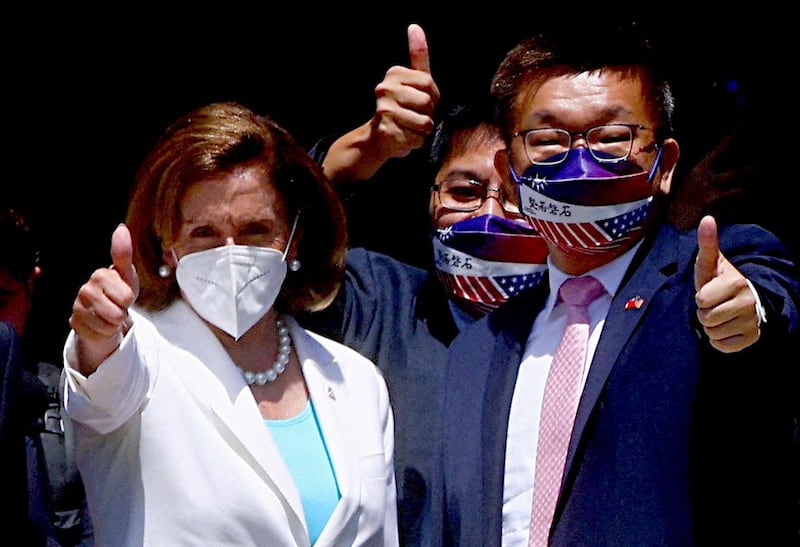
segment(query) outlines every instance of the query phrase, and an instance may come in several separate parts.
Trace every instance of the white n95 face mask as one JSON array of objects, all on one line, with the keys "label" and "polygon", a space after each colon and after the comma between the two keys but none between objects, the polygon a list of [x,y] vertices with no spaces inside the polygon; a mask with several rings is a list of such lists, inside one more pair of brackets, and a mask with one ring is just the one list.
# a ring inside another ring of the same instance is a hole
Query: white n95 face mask
[{"label": "white n95 face mask", "polygon": [[185,255],[177,262],[176,279],[185,299],[202,318],[229,334],[237,340],[265,315],[275,302],[287,273],[285,254],[278,250],[264,247],[237,245],[225,245]]}]

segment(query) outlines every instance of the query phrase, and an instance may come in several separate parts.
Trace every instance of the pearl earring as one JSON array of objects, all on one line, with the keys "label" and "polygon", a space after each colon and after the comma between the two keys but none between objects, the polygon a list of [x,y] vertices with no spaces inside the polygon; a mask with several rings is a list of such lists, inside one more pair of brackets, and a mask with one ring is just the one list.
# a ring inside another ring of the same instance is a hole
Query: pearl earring
[{"label": "pearl earring", "polygon": [[288,269],[293,272],[297,272],[299,270],[301,266],[301,262],[297,259],[293,259],[289,261],[288,265]]},{"label": "pearl earring", "polygon": [[172,271],[171,267],[166,264],[162,264],[158,269],[158,275],[162,278],[167,278],[171,276]]}]

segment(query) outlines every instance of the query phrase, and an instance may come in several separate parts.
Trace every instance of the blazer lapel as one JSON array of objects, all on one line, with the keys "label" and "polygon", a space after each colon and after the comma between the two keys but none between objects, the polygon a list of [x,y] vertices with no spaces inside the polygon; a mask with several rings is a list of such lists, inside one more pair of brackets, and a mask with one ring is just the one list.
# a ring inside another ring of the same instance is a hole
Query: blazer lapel
[{"label": "blazer lapel", "polygon": [[[178,301],[156,318],[158,327],[165,337],[198,358],[210,373],[199,370],[194,361],[190,363],[191,369],[179,373],[187,390],[196,400],[198,407],[208,409],[209,420],[214,423],[222,436],[257,473],[282,501],[288,513],[294,517],[293,528],[305,530],[305,520],[301,499],[290,473],[259,411],[251,392],[228,354],[207,326],[185,302]],[[169,366],[179,366],[183,365],[170,362]]]},{"label": "blazer lapel", "polygon": [[678,259],[678,238],[669,236],[662,230],[651,242],[645,241],[636,254],[619,288],[613,298],[592,362],[578,408],[568,451],[564,481],[566,482],[571,471],[576,451],[587,424],[616,361],[637,325],[644,319],[654,295],[670,281],[671,273],[675,271],[674,265]]}]

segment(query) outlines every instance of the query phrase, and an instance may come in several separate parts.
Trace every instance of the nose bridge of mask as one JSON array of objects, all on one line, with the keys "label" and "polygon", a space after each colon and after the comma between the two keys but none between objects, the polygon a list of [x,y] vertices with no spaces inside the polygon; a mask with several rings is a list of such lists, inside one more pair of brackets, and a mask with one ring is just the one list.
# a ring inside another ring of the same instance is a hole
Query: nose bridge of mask
[{"label": "nose bridge of mask", "polygon": [[641,167],[629,160],[624,160],[609,162],[598,161],[587,148],[574,148],[569,151],[567,158],[563,162],[553,165],[532,165],[526,169],[525,175],[531,175],[536,179],[546,180],[552,182],[578,180],[600,180],[638,174],[644,171]]}]

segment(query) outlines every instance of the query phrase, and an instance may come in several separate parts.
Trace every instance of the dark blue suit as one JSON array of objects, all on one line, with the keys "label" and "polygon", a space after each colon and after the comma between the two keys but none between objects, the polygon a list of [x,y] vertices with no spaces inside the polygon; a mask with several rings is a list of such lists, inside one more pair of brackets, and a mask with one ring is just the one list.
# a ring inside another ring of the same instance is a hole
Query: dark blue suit
[{"label": "dark blue suit", "polygon": [[[720,229],[721,252],[755,285],[769,316],[758,343],[738,353],[724,354],[711,348],[696,319],[693,276],[697,232],[680,233],[665,225],[639,249],[613,300],[594,356],[578,410],[551,539],[554,546],[790,545],[797,540],[797,472],[792,419],[800,393],[797,382],[798,346],[787,334],[798,328],[798,271],[783,247],[771,234],[752,226],[734,226]],[[433,478],[433,545],[500,546],[506,436],[511,399],[518,369],[532,324],[546,299],[548,287],[544,282],[461,333],[450,346],[440,470]],[[640,309],[626,309],[625,302],[638,295],[646,301]]]},{"label": "dark blue suit", "polygon": [[429,478],[434,457],[434,447],[438,439],[437,418],[441,413],[441,402],[444,391],[444,373],[448,347],[457,332],[446,296],[434,275],[422,269],[413,267],[382,254],[361,249],[351,249],[347,256],[346,279],[336,300],[327,310],[299,318],[303,325],[347,344],[374,361],[383,373],[387,383],[395,419],[395,465],[398,490],[398,504],[401,541],[403,545],[416,545],[419,541],[421,512],[429,494]]},{"label": "dark blue suit", "polygon": [[20,343],[12,326],[5,322],[0,322],[0,468],[3,472],[2,495],[6,503],[0,514],[0,524],[4,534],[23,545],[30,546],[45,545],[48,520],[46,511],[39,502],[35,489],[29,492],[29,484],[38,486],[40,478],[35,469],[29,470],[33,475],[29,477],[26,442],[26,432],[32,416],[38,416],[36,405],[27,389],[31,381],[37,381],[35,377],[30,377],[24,369]]}]

